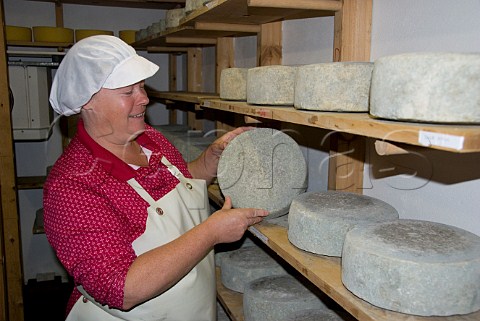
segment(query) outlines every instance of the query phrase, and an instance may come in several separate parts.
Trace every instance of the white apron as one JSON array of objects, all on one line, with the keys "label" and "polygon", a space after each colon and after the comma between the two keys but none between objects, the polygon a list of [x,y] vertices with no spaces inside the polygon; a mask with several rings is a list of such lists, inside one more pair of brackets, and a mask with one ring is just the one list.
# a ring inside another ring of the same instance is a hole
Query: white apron
[{"label": "white apron", "polygon": [[[137,321],[142,320],[161,321],[214,321],[216,317],[216,295],[214,261],[213,249],[208,255],[174,286],[160,295],[126,312],[100,305],[80,286],[78,288],[83,295],[74,305],[66,320],[71,321],[111,321],[126,320]],[[149,203],[147,223],[145,232],[132,244],[137,256],[151,249],[167,243],[177,238],[206,219],[210,212],[205,180],[188,179],[163,156],[162,162],[180,182],[175,188],[156,202],[133,178],[127,182]]]}]

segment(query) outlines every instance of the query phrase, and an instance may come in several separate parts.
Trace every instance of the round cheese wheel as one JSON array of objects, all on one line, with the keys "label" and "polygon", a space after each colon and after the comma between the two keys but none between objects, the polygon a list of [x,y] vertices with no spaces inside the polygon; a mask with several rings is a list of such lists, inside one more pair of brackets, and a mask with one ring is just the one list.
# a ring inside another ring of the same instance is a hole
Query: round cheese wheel
[{"label": "round cheese wheel", "polygon": [[251,104],[268,105],[294,105],[294,91],[296,67],[291,66],[273,65],[251,68],[249,69],[247,75],[247,103]]},{"label": "round cheese wheel", "polygon": [[222,243],[215,246],[215,265],[221,268],[221,263],[224,257],[228,256],[231,253],[241,248],[253,246],[257,246],[256,241],[253,240],[251,236],[246,233],[239,241],[228,243]]},{"label": "round cheese wheel", "polygon": [[370,104],[370,114],[374,116],[387,119],[442,123],[480,123],[480,82],[478,78],[480,71],[480,54],[442,53],[408,53],[380,58],[375,61],[372,77]]},{"label": "round cheese wheel", "polygon": [[234,138],[227,146],[220,157],[217,174],[219,185],[223,194],[231,197],[233,206],[237,208],[256,208],[265,209],[270,212],[266,219],[272,219],[287,214],[292,199],[306,190],[307,174],[307,168],[305,159],[297,143],[288,135],[280,131],[269,128],[256,128],[242,133]]},{"label": "round cheese wheel", "polygon": [[367,62],[335,62],[307,65],[298,67],[295,84],[295,92],[294,107],[298,109],[325,111],[354,112],[368,112],[369,108],[369,98],[371,78],[373,67],[373,63]]},{"label": "round cheese wheel", "polygon": [[32,26],[33,32],[33,37],[35,42],[53,42],[70,43],[74,43],[74,30],[69,28],[58,27],[42,26]]},{"label": "round cheese wheel", "polygon": [[180,25],[180,20],[186,16],[185,9],[186,8],[178,8],[174,9],[170,9],[166,11],[165,16],[165,28],[172,28],[176,27]]},{"label": "round cheese wheel", "polygon": [[246,284],[256,279],[266,276],[287,274],[287,272],[279,262],[262,248],[257,246],[252,246],[248,247],[244,247],[232,252],[222,259],[221,268],[221,276],[222,284],[227,288],[237,292],[243,293]]},{"label": "round cheese wheel", "polygon": [[283,275],[281,276],[269,276],[257,279],[251,282],[246,285],[243,297],[243,308],[245,321],[277,321],[296,311],[310,309],[321,309],[330,310],[319,295],[313,292],[305,285],[297,279],[290,275]]},{"label": "round cheese wheel", "polygon": [[458,228],[438,223],[416,220],[398,220],[353,228],[346,236],[342,260],[342,280],[346,288],[359,297],[378,307],[409,314],[424,316],[445,316],[470,313],[480,309],[480,237],[474,234]]},{"label": "round cheese wheel", "polygon": [[210,2],[210,0],[186,0],[185,3],[185,12],[188,13],[189,13],[203,7],[206,3]]},{"label": "round cheese wheel", "polygon": [[77,29],[74,31],[75,37],[75,41],[77,42],[83,39],[91,36],[100,35],[108,35],[113,36],[114,34],[114,32],[109,30],[105,30],[87,29]]},{"label": "round cheese wheel", "polygon": [[219,95],[221,99],[227,100],[244,101],[247,99],[247,78],[248,68],[228,68],[222,70],[221,74],[220,83]]},{"label": "round cheese wheel", "polygon": [[135,42],[135,35],[137,30],[120,30],[119,33],[119,38],[121,39],[128,44],[131,44]]},{"label": "round cheese wheel", "polygon": [[303,310],[296,311],[287,315],[283,318],[282,318],[277,321],[346,321],[341,316],[333,311],[329,311],[324,309],[309,309]]},{"label": "round cheese wheel", "polygon": [[5,28],[6,36],[6,40],[9,41],[20,41],[31,42],[32,40],[32,32],[31,28],[27,27],[17,26],[6,25]]},{"label": "round cheese wheel", "polygon": [[390,205],[378,199],[364,195],[346,192],[336,191],[328,191],[324,192],[310,192],[299,195],[292,201],[288,217],[288,237],[290,242],[297,247],[306,251],[318,254],[332,256],[341,256],[345,236],[350,229],[360,224],[366,224],[394,220],[398,219],[398,212]]}]

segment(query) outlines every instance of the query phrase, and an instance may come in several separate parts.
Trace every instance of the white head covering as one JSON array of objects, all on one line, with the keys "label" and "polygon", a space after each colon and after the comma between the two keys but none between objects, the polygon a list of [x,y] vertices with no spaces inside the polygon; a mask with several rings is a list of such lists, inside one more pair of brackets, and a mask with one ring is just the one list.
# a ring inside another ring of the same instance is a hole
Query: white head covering
[{"label": "white head covering", "polygon": [[138,55],[134,49],[116,36],[99,35],[86,38],[76,43],[63,58],[54,78],[50,94],[50,102],[53,108],[57,113],[67,116],[79,113],[82,107],[102,88],[115,89],[131,85],[154,75],[160,69],[157,65]]}]

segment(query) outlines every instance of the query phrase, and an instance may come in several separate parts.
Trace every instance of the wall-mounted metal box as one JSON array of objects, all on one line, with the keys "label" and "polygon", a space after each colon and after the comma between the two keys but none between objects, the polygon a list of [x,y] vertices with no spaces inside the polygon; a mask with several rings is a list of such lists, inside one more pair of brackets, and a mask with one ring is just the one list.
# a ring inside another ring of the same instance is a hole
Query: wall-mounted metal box
[{"label": "wall-mounted metal box", "polygon": [[11,92],[13,96],[12,123],[14,140],[44,140],[48,139],[53,118],[53,112],[49,105],[50,75],[50,68],[43,66],[37,66],[25,64],[9,64],[9,84]]}]

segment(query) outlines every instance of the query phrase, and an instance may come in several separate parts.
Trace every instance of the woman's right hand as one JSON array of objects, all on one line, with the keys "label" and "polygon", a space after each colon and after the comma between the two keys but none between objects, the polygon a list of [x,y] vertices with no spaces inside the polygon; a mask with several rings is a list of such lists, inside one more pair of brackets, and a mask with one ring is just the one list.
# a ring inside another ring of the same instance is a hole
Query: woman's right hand
[{"label": "woman's right hand", "polygon": [[206,220],[211,224],[213,233],[216,235],[216,244],[234,242],[238,240],[242,237],[249,226],[259,223],[269,214],[268,211],[262,209],[248,208],[238,208],[232,209],[232,203],[231,198],[227,196],[222,209],[215,212]]}]

